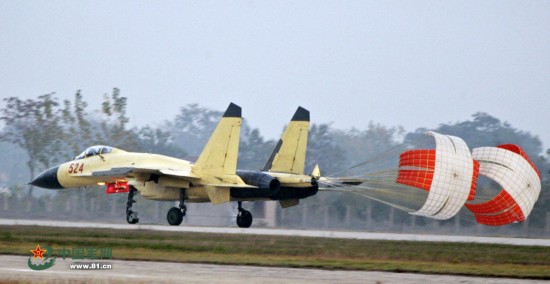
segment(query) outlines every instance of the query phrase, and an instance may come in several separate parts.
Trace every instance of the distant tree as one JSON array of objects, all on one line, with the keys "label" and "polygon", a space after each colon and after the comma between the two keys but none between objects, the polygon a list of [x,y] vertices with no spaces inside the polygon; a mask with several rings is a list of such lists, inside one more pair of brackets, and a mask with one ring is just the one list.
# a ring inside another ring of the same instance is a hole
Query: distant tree
[{"label": "distant tree", "polygon": [[[369,122],[367,129],[363,130],[354,129],[346,130],[334,130],[333,133],[336,144],[345,151],[345,156],[342,160],[342,166],[339,170],[337,176],[346,176],[363,175],[369,172],[382,169],[388,169],[391,165],[391,159],[398,157],[396,149],[402,145],[402,137],[405,131],[400,127],[387,127],[377,123]],[[345,211],[346,206],[352,206],[354,214],[365,215],[360,218],[372,218],[367,222],[372,223],[374,219],[378,219],[381,223],[385,220],[392,209],[387,205],[371,201],[365,197],[349,193],[334,195],[332,204],[339,209],[340,214]],[[367,163],[366,167],[349,168],[363,163]],[[369,211],[374,213],[368,214]]]},{"label": "distant tree", "polygon": [[202,150],[208,139],[215,128],[219,120],[223,113],[219,111],[212,110],[202,107],[197,104],[190,104],[181,108],[179,113],[176,117],[173,122],[167,124],[172,135],[175,144],[187,150],[189,155],[198,156]]},{"label": "distant tree", "polygon": [[149,153],[153,153],[166,155],[180,158],[184,158],[188,155],[186,151],[173,143],[171,133],[168,131],[164,131],[159,128],[154,128],[150,126],[146,126],[139,129],[139,138],[141,151],[144,151]]},{"label": "distant tree", "polygon": [[[14,144],[24,150],[28,157],[27,164],[31,177],[35,176],[38,170],[44,170],[55,164],[65,161],[90,146],[96,144],[105,144],[129,150],[137,150],[140,146],[137,130],[131,130],[126,127],[129,121],[126,112],[127,98],[120,95],[120,89],[114,88],[111,96],[105,95],[98,117],[92,117],[87,110],[88,103],[84,99],[80,91],[75,92],[74,101],[64,100],[61,104],[54,93],[43,95],[35,99],[24,100],[14,97],[4,99],[5,105],[0,109],[1,119],[4,123],[4,128],[0,135],[0,140]],[[29,194],[32,194],[32,187],[29,187]]]},{"label": "distant tree", "polygon": [[243,169],[258,170],[262,169],[273,150],[275,146],[275,142],[271,140],[265,141],[261,135],[259,130],[255,128],[251,130],[247,127],[243,127],[243,129],[241,132],[241,137],[239,154],[238,161],[238,168]]},{"label": "distant tree", "polygon": [[26,184],[31,178],[27,163],[28,162],[27,155],[23,148],[13,143],[7,142],[0,142],[0,187],[10,186],[14,186],[20,184]]},{"label": "distant tree", "polygon": [[94,130],[92,127],[91,119],[86,109],[88,105],[84,100],[80,90],[78,90],[75,94],[73,103],[69,100],[64,100],[64,107],[62,111],[63,125],[67,129],[65,142],[67,143],[69,149],[67,154],[67,158],[70,158],[89,146],[94,137]]},{"label": "distant tree", "polygon": [[[520,145],[531,157],[538,157],[543,153],[541,140],[527,132],[522,131],[512,127],[509,123],[500,121],[500,120],[486,113],[479,112],[472,115],[472,120],[469,120],[452,124],[441,124],[433,130],[443,134],[454,135],[460,137],[465,140],[469,147],[473,148],[485,146],[494,146],[511,143]],[[406,135],[405,142],[413,141],[423,135],[428,130],[425,128],[420,128],[415,131]]]},{"label": "distant tree", "polygon": [[369,122],[367,129],[363,130],[352,129],[344,131],[345,130],[338,130],[334,131],[335,140],[338,145],[346,151],[345,162],[347,166],[353,166],[383,155],[390,150],[402,145],[401,137],[404,135],[404,131],[402,127],[387,127],[373,122]]},{"label": "distant tree", "polygon": [[94,122],[97,129],[95,133],[96,137],[95,141],[100,144],[104,144],[133,151],[139,150],[139,144],[138,129],[129,130],[127,126],[129,119],[126,113],[127,109],[127,97],[121,96],[119,88],[113,88],[111,95],[104,94],[100,116],[97,117]]},{"label": "distant tree", "polygon": [[[166,123],[172,138],[173,144],[186,150],[191,155],[197,157],[201,152],[211,135],[223,114],[223,112],[202,107],[197,104],[190,104],[181,108],[179,113],[173,121]],[[265,141],[258,129],[251,129],[244,119],[241,128],[241,133],[239,151],[239,168],[256,169],[260,169],[268,158],[274,146],[273,141]]]},{"label": "distant tree", "polygon": [[345,150],[336,143],[336,138],[334,130],[331,128],[329,124],[311,124],[308,141],[308,146],[306,154],[306,171],[311,171],[318,163],[322,175],[329,175],[342,170],[345,164],[345,159],[346,155]]},{"label": "distant tree", "polygon": [[[16,97],[12,97],[4,99],[5,105],[0,111],[2,115],[0,118],[5,124],[4,130],[0,136],[1,140],[15,144],[24,149],[28,157],[27,165],[30,172],[31,177],[35,176],[37,168],[47,168],[52,164],[60,161],[60,156],[63,151],[62,144],[63,146],[64,130],[60,123],[62,114],[57,98],[52,93],[40,96],[36,99],[22,100]],[[32,187],[29,187],[29,195],[32,195]]]}]

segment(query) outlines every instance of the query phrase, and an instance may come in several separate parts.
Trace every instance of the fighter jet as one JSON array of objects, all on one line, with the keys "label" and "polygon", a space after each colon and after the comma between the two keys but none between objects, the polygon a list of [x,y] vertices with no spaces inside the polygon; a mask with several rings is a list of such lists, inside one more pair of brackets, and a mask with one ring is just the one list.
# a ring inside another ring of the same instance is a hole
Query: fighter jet
[{"label": "fighter jet", "polygon": [[187,210],[184,202],[209,202],[217,204],[233,201],[238,201],[238,214],[236,219],[238,227],[247,228],[251,226],[253,219],[251,212],[242,208],[242,201],[278,200],[284,208],[299,204],[299,200],[316,194],[318,190],[317,180],[319,176],[315,172],[310,176],[304,174],[305,157],[309,127],[309,111],[299,107],[262,171],[236,170],[242,117],[240,107],[231,102],[195,163],[171,157],[154,154],[129,152],[108,146],[92,146],[70,161],[46,170],[29,183],[35,186],[51,189],[75,188],[99,185],[105,185],[108,193],[128,193],[126,219],[131,225],[139,222],[138,214],[133,207],[135,194],[139,193],[146,199],[165,201],[179,201],[179,206],[171,208],[167,214],[167,220],[170,225],[180,225]]}]

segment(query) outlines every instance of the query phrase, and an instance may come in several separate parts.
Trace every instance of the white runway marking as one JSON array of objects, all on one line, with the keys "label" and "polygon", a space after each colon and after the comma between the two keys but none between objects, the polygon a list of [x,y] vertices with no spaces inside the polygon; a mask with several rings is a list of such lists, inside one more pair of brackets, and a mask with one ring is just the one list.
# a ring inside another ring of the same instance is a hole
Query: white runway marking
[{"label": "white runway marking", "polygon": [[214,227],[176,226],[137,224],[135,225],[125,224],[100,223],[39,220],[30,220],[0,219],[0,225],[30,225],[54,227],[89,228],[103,228],[133,230],[137,229],[161,231],[188,232],[213,233],[240,234],[263,235],[294,236],[312,237],[335,238],[352,239],[375,240],[416,241],[441,242],[479,243],[494,244],[500,244],[526,246],[541,246],[550,247],[550,239],[507,238],[495,237],[460,236],[446,235],[427,235],[407,234],[385,233],[361,232],[332,231],[310,230],[282,229],[251,228],[245,229],[240,228]]}]

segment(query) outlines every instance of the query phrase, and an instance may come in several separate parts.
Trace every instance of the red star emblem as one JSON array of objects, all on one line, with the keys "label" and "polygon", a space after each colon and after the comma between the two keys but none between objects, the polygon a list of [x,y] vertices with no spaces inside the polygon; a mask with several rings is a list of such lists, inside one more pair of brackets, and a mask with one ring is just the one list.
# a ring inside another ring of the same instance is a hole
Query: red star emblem
[{"label": "red star emblem", "polygon": [[39,245],[38,243],[36,249],[32,250],[29,250],[34,254],[34,258],[33,259],[39,258],[43,259],[44,257],[43,258],[43,253],[47,251],[46,250],[42,250]]}]

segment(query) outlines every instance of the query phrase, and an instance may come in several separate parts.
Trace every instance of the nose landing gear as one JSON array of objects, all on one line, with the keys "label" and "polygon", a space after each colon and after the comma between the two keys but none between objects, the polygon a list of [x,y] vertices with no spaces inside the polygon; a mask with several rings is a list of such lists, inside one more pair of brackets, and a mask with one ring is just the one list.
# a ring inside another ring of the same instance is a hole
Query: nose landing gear
[{"label": "nose landing gear", "polygon": [[134,196],[136,194],[137,190],[135,187],[130,185],[130,189],[128,194],[128,198],[126,212],[126,219],[129,224],[135,224],[139,222],[138,212],[136,211],[132,211],[133,203],[135,203]]}]

